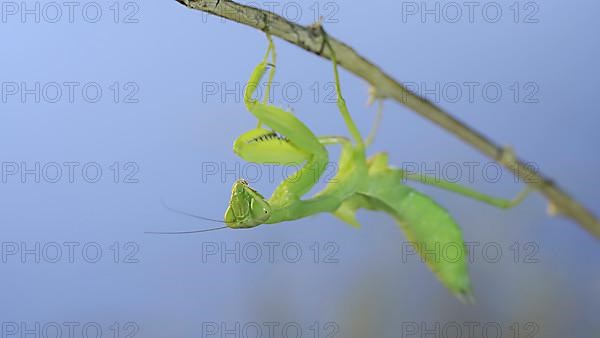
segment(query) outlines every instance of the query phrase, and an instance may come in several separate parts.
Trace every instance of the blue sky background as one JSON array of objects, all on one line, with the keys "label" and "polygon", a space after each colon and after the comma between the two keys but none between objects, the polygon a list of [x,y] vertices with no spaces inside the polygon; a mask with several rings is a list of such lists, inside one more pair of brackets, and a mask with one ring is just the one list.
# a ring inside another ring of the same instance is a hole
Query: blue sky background
[{"label": "blue sky background", "polygon": [[[78,2],[70,21],[67,6],[53,24],[53,9],[40,2],[40,20],[3,1],[0,35],[4,47],[0,53],[2,174],[1,203],[2,244],[0,317],[5,335],[17,324],[51,329],[48,323],[59,323],[66,335],[65,322],[78,322],[79,337],[83,328],[96,322],[106,337],[113,337],[115,321],[122,336],[135,331],[137,337],[199,337],[209,322],[250,328],[249,323],[279,322],[275,332],[290,323],[298,323],[305,337],[315,336],[313,323],[318,322],[323,337],[332,332],[329,322],[339,329],[335,337],[395,337],[417,324],[420,334],[437,324],[453,332],[450,323],[457,323],[466,336],[468,322],[477,322],[476,334],[486,327],[500,327],[505,338],[535,332],[534,337],[592,336],[600,331],[596,315],[600,309],[600,273],[596,259],[600,253],[598,242],[569,220],[547,216],[547,202],[537,193],[513,210],[502,211],[428,187],[419,187],[449,209],[463,229],[465,241],[478,243],[470,269],[478,304],[466,307],[449,294],[417,257],[403,257],[404,234],[386,215],[360,211],[361,229],[354,229],[327,215],[243,231],[223,231],[180,237],[143,235],[147,230],[182,230],[214,226],[171,213],[160,205],[161,196],[175,207],[216,219],[223,216],[232,183],[249,168],[230,151],[233,140],[256,123],[236,96],[267,47],[263,33],[185,8],[174,1],[106,3]],[[317,7],[330,33],[348,43],[400,81],[449,88],[449,84],[478,83],[471,103],[465,88],[457,103],[443,96],[438,104],[500,144],[510,145],[598,215],[599,172],[597,95],[599,74],[598,1],[552,1],[520,3],[517,20],[513,3],[478,3],[471,23],[466,8],[454,24],[453,8],[441,2],[441,18],[406,14],[414,3],[389,1],[283,2],[274,11],[302,24],[313,23]],[[396,103],[386,102],[384,121],[372,151],[387,151],[398,166],[416,163],[430,169],[459,165],[462,182],[495,195],[510,197],[521,189],[508,171],[495,183],[482,171],[490,161],[454,137]],[[274,103],[291,109],[318,134],[346,133],[334,104],[329,101],[332,64],[276,39],[279,60]],[[351,112],[365,134],[369,129],[375,112],[366,106],[367,85],[343,70],[342,84]],[[205,256],[213,244],[251,249],[258,243],[264,255],[254,264],[243,254],[238,264],[233,257]],[[288,263],[276,248],[273,263],[267,259],[269,242],[302,248],[298,263]],[[268,196],[283,175],[277,168],[273,180],[264,176],[252,185]],[[207,167],[216,164],[239,169],[223,178],[208,174]],[[497,103],[480,93],[485,84],[503,89]],[[30,170],[39,162],[40,183],[32,173],[22,178],[22,162]],[[492,264],[494,249],[482,253],[483,246],[502,249],[498,262]],[[39,82],[40,103],[32,93],[21,97],[24,88],[34,89]],[[97,86],[103,91],[97,102],[87,102]],[[63,95],[52,104],[54,84],[58,83]],[[77,82],[71,103],[65,82]],[[472,181],[467,176],[469,162],[478,163]],[[496,23],[488,22],[497,6],[503,10]],[[72,183],[64,163],[75,162]],[[97,167],[103,170],[96,183],[89,183]],[[95,23],[89,22],[98,6],[103,11]],[[63,173],[53,182],[55,163]],[[338,263],[324,263],[332,252]],[[80,89],[92,86],[85,98]],[[515,103],[515,82],[520,91]],[[217,93],[206,92],[216,84]]]}]

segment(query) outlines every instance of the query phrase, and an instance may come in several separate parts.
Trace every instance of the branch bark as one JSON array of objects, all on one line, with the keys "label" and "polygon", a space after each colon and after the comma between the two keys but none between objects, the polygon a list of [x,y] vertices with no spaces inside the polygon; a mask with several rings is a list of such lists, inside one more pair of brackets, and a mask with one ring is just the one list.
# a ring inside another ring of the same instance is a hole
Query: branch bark
[{"label": "branch bark", "polygon": [[[374,89],[378,98],[391,98],[413,110],[456,136],[502,165],[546,196],[550,202],[550,209],[575,221],[595,237],[600,238],[600,223],[593,214],[542,174],[531,168],[523,161],[517,158],[510,148],[502,148],[480,133],[470,128],[428,100],[413,93],[405,87],[343,42],[328,35],[329,41],[336,54],[339,65],[370,83]],[[330,59],[329,51],[324,46],[323,31],[315,25],[303,26],[291,22],[280,16],[264,10],[239,4],[229,0],[175,0],[187,7],[231,20],[271,34],[324,58]]]}]

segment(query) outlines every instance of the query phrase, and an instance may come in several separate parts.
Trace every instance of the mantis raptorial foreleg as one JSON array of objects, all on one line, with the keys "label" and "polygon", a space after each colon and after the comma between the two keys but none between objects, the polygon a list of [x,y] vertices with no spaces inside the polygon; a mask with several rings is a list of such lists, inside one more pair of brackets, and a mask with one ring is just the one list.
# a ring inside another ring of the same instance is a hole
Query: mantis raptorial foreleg
[{"label": "mantis raptorial foreleg", "polygon": [[[248,109],[259,121],[259,127],[244,134],[237,139],[234,144],[234,151],[241,157],[249,161],[260,163],[278,163],[282,165],[299,165],[304,163],[303,167],[296,172],[294,176],[280,185],[274,194],[282,200],[291,200],[298,199],[309,191],[316,183],[319,177],[325,170],[328,159],[327,151],[310,129],[292,114],[278,107],[268,104],[268,89],[267,98],[262,104],[252,97],[262,78],[268,65],[268,57],[270,53],[273,55],[271,69],[271,82],[275,67],[274,53],[275,48],[269,36],[269,45],[266,55],[253,71],[244,95],[245,102]],[[261,128],[262,123],[273,129],[272,131]],[[268,88],[271,83],[266,83]]]}]

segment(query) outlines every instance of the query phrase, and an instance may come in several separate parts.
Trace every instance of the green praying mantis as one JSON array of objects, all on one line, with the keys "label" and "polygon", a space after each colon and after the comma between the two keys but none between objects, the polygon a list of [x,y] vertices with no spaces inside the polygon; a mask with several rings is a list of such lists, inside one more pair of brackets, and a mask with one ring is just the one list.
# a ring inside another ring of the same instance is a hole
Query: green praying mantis
[{"label": "green praying mantis", "polygon": [[[425,262],[443,284],[455,295],[463,301],[473,300],[467,262],[467,254],[460,228],[448,212],[429,197],[404,184],[407,179],[429,184],[501,208],[510,208],[520,203],[529,192],[528,187],[511,200],[493,197],[460,185],[422,174],[408,173],[389,165],[387,153],[376,153],[367,159],[366,150],[373,138],[380,116],[380,110],[373,130],[367,139],[363,139],[350,114],[342,95],[336,56],[323,29],[324,45],[331,54],[337,99],[337,106],[351,137],[339,136],[317,136],[302,122],[290,112],[268,103],[269,91],[275,72],[276,50],[272,39],[267,33],[268,45],[266,54],[253,71],[244,93],[244,100],[247,110],[258,119],[258,126],[238,137],[233,144],[233,151],[244,160],[256,163],[303,163],[302,167],[293,175],[293,179],[287,179],[280,183],[268,199],[249,186],[245,180],[238,180],[233,184],[230,200],[224,216],[225,227],[218,228],[244,229],[253,228],[263,224],[279,223],[303,218],[322,213],[331,213],[352,226],[360,227],[356,214],[359,209],[365,209],[385,212],[398,222],[410,242],[417,244],[416,248]],[[338,170],[333,180],[312,197],[303,198],[314,186],[326,168],[329,158],[326,147],[335,145],[341,146],[341,152],[338,162]],[[435,248],[436,244],[442,247],[453,244],[462,258],[455,261],[435,259],[423,252],[422,248]],[[263,103],[252,97],[268,70],[269,76]],[[187,233],[207,231],[207,230],[182,232]]]}]

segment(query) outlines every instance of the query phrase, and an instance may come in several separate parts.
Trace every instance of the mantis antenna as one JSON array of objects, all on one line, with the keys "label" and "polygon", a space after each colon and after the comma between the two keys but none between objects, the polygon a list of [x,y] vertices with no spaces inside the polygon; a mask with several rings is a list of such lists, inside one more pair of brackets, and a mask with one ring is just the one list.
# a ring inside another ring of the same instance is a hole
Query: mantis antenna
[{"label": "mantis antenna", "polygon": [[[225,223],[225,221],[208,218],[183,211],[175,209],[166,204],[166,203],[161,197],[161,202],[164,207],[170,211],[179,214],[203,220],[221,223]],[[206,232],[223,229],[228,228],[228,226],[222,226],[224,227],[219,227],[207,229],[199,230],[188,231],[170,232],[143,232],[149,234],[188,234]]]},{"label": "mantis antenna", "polygon": [[161,197],[161,204],[168,210],[175,213],[186,216],[203,220],[215,222],[220,223],[226,223],[222,220],[219,220],[205,217],[193,214],[173,208],[166,204],[166,203]]},{"label": "mantis antenna", "polygon": [[169,235],[184,234],[190,234],[197,233],[206,232],[223,229],[228,228],[228,226],[223,226],[225,227],[220,227],[207,229],[201,230],[188,231],[172,232],[145,232],[143,233],[150,234],[165,234]]}]

